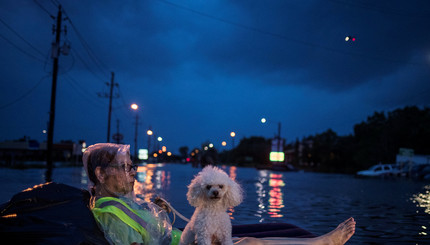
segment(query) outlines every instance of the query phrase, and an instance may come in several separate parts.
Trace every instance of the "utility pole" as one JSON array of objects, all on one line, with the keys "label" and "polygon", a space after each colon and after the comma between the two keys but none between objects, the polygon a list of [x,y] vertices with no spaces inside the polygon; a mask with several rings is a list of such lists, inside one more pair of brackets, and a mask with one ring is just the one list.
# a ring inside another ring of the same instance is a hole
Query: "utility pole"
[{"label": "utility pole", "polygon": [[148,144],[147,142],[148,148],[148,158],[149,160],[149,156],[151,152],[150,150],[151,144],[151,137],[153,134],[153,132],[150,125],[149,128],[147,132],[148,140]]},{"label": "utility pole", "polygon": [[[119,123],[120,123],[119,119],[117,119],[117,135],[119,136]],[[116,142],[118,144],[120,144],[120,138],[121,137],[117,137]]]},{"label": "utility pole", "polygon": [[281,134],[281,122],[278,122],[278,132],[277,139],[278,137],[277,146],[277,152],[280,152]]},{"label": "utility pole", "polygon": [[107,137],[107,141],[109,144],[110,140],[110,131],[111,125],[110,127],[111,122],[111,118],[112,104],[112,99],[114,83],[114,72],[111,72],[111,80],[110,87],[109,104],[108,122]]},{"label": "utility pole", "polygon": [[112,103],[112,99],[114,98],[118,98],[119,96],[117,93],[114,97],[113,92],[113,90],[114,86],[119,86],[119,84],[114,82],[114,72],[111,72],[111,79],[110,83],[108,82],[104,83],[108,86],[109,86],[109,94],[107,93],[98,93],[98,96],[101,97],[105,98],[109,98],[109,104],[108,117],[107,136],[107,142],[110,142],[110,137],[111,121]]},{"label": "utility pole", "polygon": [[56,23],[56,41],[53,45],[52,55],[54,60],[53,65],[53,74],[52,81],[51,98],[49,120],[48,136],[47,143],[47,170],[45,178],[46,182],[52,182],[52,178],[53,158],[52,160],[53,152],[53,143],[54,127],[55,113],[56,93],[58,70],[58,60],[60,53],[60,41],[61,27],[62,15],[61,4],[59,7]]},{"label": "utility pole", "polygon": [[136,164],[138,160],[137,153],[137,144],[138,128],[138,115],[136,112],[136,121],[135,132],[134,147],[134,161]]}]

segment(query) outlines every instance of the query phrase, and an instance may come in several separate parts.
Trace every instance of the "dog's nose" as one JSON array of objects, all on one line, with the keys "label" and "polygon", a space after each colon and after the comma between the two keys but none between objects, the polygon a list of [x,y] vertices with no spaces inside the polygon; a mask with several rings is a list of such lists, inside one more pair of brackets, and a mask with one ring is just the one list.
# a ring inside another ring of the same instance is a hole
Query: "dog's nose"
[{"label": "dog's nose", "polygon": [[212,192],[214,193],[213,194],[215,197],[218,196],[219,192],[216,190]]}]

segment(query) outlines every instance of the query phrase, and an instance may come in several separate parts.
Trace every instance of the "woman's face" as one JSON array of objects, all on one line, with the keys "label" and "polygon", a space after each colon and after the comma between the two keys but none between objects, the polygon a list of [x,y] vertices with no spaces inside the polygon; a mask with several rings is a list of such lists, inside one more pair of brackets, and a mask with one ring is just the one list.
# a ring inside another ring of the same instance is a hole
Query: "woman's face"
[{"label": "woman's face", "polygon": [[105,170],[105,177],[103,185],[105,189],[109,192],[118,196],[129,194],[133,191],[134,181],[135,181],[136,169],[133,168],[132,162],[129,154],[117,154],[114,162],[109,165]]}]

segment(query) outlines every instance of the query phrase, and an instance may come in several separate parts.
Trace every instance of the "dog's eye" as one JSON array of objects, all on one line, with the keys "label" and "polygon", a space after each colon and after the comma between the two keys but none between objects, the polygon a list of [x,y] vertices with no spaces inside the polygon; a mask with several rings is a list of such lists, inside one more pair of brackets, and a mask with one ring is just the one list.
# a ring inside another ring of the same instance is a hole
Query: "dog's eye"
[{"label": "dog's eye", "polygon": [[222,189],[223,187],[223,185],[219,185],[219,188]]},{"label": "dog's eye", "polygon": [[207,185],[206,188],[206,189],[210,190],[208,189],[211,189],[211,185]]}]

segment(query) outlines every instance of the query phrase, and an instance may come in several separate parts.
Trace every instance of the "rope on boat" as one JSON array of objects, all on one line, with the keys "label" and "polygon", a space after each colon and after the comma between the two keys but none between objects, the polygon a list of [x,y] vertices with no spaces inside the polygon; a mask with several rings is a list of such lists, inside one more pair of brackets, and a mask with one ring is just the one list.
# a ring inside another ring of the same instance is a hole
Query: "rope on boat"
[{"label": "rope on boat", "polygon": [[189,221],[190,223],[190,220],[184,216],[175,209],[173,207],[169,202],[164,199],[160,197],[159,198],[166,203],[173,212],[174,216],[174,221],[172,222],[173,224],[176,218],[175,214],[177,214],[180,218],[188,223]]}]

